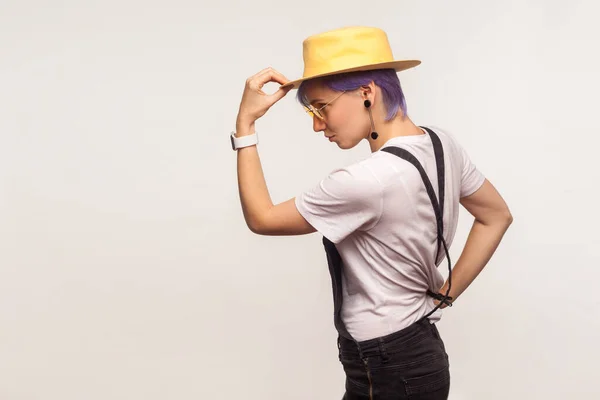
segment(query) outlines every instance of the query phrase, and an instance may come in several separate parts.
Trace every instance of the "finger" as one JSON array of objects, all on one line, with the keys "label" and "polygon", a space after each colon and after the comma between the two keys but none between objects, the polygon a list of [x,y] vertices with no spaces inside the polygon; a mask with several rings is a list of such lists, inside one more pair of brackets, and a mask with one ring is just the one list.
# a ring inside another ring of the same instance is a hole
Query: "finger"
[{"label": "finger", "polygon": [[246,83],[249,85],[257,80],[257,78],[266,72],[270,69],[270,67],[266,67],[268,68],[265,68],[253,75],[248,78],[247,77]]},{"label": "finger", "polygon": [[262,88],[267,81],[263,81],[265,76],[267,75],[271,68],[267,67],[256,74],[249,78],[248,78],[247,82],[248,86],[252,88],[257,90]]},{"label": "finger", "polygon": [[253,75],[249,78],[247,79],[250,81],[255,79],[269,70],[272,67],[267,67],[262,69],[255,74]]},{"label": "finger", "polygon": [[282,98],[289,92],[291,91],[292,87],[293,86],[291,86],[284,88],[280,87],[276,92],[269,96],[270,100],[273,104],[278,101]]},{"label": "finger", "polygon": [[263,75],[268,72],[272,72],[271,71],[277,74],[281,75],[281,73],[274,68],[272,67],[268,67],[262,70],[254,76],[258,76]]},{"label": "finger", "polygon": [[287,83],[291,81],[278,71],[273,69],[273,74],[275,78],[279,78],[278,79],[276,82],[280,83],[282,85]]},{"label": "finger", "polygon": [[262,74],[255,78],[256,83],[261,87],[265,84],[269,82],[274,82],[278,83],[282,85],[290,81],[279,72],[272,69],[268,70],[263,72]]}]

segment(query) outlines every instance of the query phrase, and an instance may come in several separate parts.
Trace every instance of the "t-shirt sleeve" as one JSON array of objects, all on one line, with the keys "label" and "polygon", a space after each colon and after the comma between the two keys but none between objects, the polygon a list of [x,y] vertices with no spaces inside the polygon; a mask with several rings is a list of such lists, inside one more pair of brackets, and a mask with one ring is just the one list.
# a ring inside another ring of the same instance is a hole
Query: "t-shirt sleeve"
[{"label": "t-shirt sleeve", "polygon": [[485,177],[483,174],[472,161],[465,149],[461,145],[457,143],[460,150],[462,161],[462,170],[461,183],[460,198],[471,195],[481,187],[485,181]]},{"label": "t-shirt sleeve", "polygon": [[300,194],[295,200],[296,207],[302,216],[319,232],[325,237],[334,243],[339,243],[352,233],[358,230],[368,230],[377,224],[382,212],[383,194],[382,186],[369,169],[362,165],[356,164],[349,167],[336,170],[312,188]]}]

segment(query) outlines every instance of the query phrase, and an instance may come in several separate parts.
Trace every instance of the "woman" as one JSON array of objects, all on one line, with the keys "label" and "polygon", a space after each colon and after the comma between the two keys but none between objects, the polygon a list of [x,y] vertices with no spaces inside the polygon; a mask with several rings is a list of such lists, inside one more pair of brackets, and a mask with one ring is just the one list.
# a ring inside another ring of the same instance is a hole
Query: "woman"
[{"label": "woman", "polygon": [[[339,356],[346,375],[346,399],[447,399],[450,380],[448,357],[436,326],[442,309],[453,304],[486,265],[513,219],[501,196],[470,160],[467,154],[453,136],[441,129],[416,126],[407,115],[407,105],[396,73],[420,64],[415,60],[395,61],[386,34],[378,28],[350,27],[314,35],[304,41],[304,77],[292,82],[270,67],[247,79],[231,144],[238,153],[238,182],[244,218],[252,232],[263,235],[301,235],[318,231],[322,235],[332,281],[334,300],[334,323],[338,333]],[[297,97],[313,120],[313,128],[342,149],[351,149],[363,140],[368,142],[371,150],[370,157],[334,171],[311,189],[277,206],[272,203],[266,186],[256,146],[255,122],[292,89],[298,89]],[[474,216],[475,220],[463,252],[445,283],[438,267],[445,255],[450,269],[447,247],[451,244],[457,224],[460,203]],[[276,93],[267,96],[261,89],[268,81],[282,84]]]}]

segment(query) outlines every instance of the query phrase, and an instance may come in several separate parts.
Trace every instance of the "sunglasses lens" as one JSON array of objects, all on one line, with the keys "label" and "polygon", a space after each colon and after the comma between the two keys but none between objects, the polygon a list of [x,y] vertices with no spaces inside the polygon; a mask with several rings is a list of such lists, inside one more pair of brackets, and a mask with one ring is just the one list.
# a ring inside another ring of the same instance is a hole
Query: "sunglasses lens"
[{"label": "sunglasses lens", "polygon": [[306,107],[304,107],[305,110],[308,115],[312,118],[316,117],[315,116],[321,120],[324,120],[324,117],[322,113],[317,109]]}]

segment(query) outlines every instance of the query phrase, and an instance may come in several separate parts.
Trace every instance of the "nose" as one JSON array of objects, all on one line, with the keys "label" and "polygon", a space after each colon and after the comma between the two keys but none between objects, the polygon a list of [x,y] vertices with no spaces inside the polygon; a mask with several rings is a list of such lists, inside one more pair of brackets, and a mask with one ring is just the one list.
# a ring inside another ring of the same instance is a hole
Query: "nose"
[{"label": "nose", "polygon": [[313,116],[313,130],[316,132],[324,131],[326,129],[326,125],[324,121],[315,116]]}]

